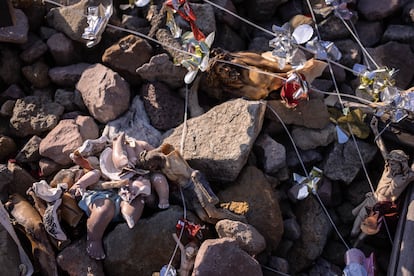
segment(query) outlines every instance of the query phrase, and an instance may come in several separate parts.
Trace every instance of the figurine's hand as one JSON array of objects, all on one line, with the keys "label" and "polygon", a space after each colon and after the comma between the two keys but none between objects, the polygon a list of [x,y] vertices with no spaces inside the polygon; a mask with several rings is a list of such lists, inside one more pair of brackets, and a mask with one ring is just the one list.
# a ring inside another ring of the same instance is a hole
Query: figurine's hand
[{"label": "figurine's hand", "polygon": [[80,188],[82,187],[77,183],[75,183],[69,190],[70,193],[72,197],[75,197],[82,196],[85,190],[84,188]]}]

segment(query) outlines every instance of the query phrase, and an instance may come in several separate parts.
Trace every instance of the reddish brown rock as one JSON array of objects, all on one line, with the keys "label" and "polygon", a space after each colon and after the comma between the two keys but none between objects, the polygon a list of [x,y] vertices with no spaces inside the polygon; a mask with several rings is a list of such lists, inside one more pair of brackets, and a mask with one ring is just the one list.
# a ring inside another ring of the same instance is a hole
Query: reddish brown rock
[{"label": "reddish brown rock", "polygon": [[152,53],[152,48],[150,44],[145,40],[138,37],[134,35],[129,35],[117,41],[117,43],[106,49],[102,57],[102,61],[108,65],[109,67],[118,72],[126,78],[129,82],[133,83],[137,83],[141,80],[136,70],[139,67],[150,60]]},{"label": "reddish brown rock", "polygon": [[48,158],[61,165],[68,165],[72,162],[68,155],[81,145],[85,139],[95,139],[99,137],[98,129],[95,123],[86,117],[78,117],[76,120],[72,119],[61,120],[57,126],[51,131],[48,134],[40,143],[39,151],[41,155]]},{"label": "reddish brown rock", "polygon": [[177,126],[183,121],[184,113],[184,101],[175,94],[171,90],[168,86],[160,82],[150,83],[143,86],[141,92],[145,109],[146,110],[151,123],[154,127],[160,130],[168,130]]},{"label": "reddish brown rock", "polygon": [[115,119],[127,110],[128,110],[130,102],[130,88],[128,83],[117,73],[102,64],[94,64],[85,70],[76,86],[77,90],[81,93],[84,102],[91,115],[97,120],[103,124]]},{"label": "reddish brown rock", "polygon": [[259,232],[265,238],[268,249],[273,250],[277,248],[282,237],[284,229],[283,226],[283,220],[279,204],[277,195],[271,187],[264,175],[260,170],[252,166],[246,166],[243,170],[235,183],[226,189],[218,193],[221,202],[247,202],[248,206],[248,210],[245,215],[249,224],[255,227]]},{"label": "reddish brown rock", "polygon": [[219,276],[236,275],[240,275],[259,276],[263,275],[260,264],[246,252],[239,248],[237,241],[231,238],[222,238],[220,239],[210,239],[203,242],[196,257],[194,266],[193,275],[215,275]]}]

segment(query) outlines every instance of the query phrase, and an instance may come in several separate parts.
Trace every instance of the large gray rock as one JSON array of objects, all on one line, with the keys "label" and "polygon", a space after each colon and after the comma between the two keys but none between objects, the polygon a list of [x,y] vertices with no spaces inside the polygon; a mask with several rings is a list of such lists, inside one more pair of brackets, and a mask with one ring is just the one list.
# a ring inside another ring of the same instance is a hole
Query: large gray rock
[{"label": "large gray rock", "polygon": [[193,275],[214,275],[218,276],[239,275],[259,276],[263,275],[260,264],[252,257],[247,253],[238,247],[238,243],[234,239],[228,238],[223,238],[219,239],[210,239],[203,242],[196,257],[194,266]]},{"label": "large gray rock", "polygon": [[[353,140],[349,140],[347,143],[343,144],[336,143],[334,147],[331,152],[330,152],[323,169],[323,172],[325,176],[332,180],[340,180],[348,184],[350,184],[356,176],[362,167],[361,161]],[[377,151],[377,147],[371,144],[358,140],[357,141],[357,145],[362,157],[363,162],[366,164],[370,162],[374,157]]]},{"label": "large gray rock", "polygon": [[251,255],[254,256],[258,254],[263,251],[266,247],[266,243],[264,238],[252,225],[246,224],[241,222],[226,219],[216,222],[215,228],[218,234],[219,238],[232,238],[236,240],[240,248],[242,249]]},{"label": "large gray rock", "polygon": [[15,13],[16,20],[16,24],[12,26],[5,27],[1,27],[0,30],[0,42],[3,42],[21,44],[26,43],[28,39],[29,24],[28,19],[24,12],[22,10],[18,9],[14,9]]},{"label": "large gray rock", "polygon": [[136,71],[142,79],[146,80],[150,82],[160,81],[165,83],[172,88],[178,88],[184,85],[184,77],[188,71],[182,66],[177,66],[173,64],[168,55],[164,53],[165,54],[161,54],[153,56],[148,63],[146,63],[137,69]]},{"label": "large gray rock", "polygon": [[128,109],[130,102],[130,86],[120,75],[102,64],[94,64],[89,67],[82,73],[81,77],[76,86],[76,88],[81,94],[83,100],[91,115],[97,120],[102,123],[106,123],[117,118]]},{"label": "large gray rock", "polygon": [[280,169],[286,166],[286,151],[285,147],[281,144],[275,141],[273,138],[266,134],[264,134],[259,136],[255,143],[255,150],[256,154],[262,163],[264,172],[268,174],[274,174]]},{"label": "large gray rock", "polygon": [[320,130],[315,129],[311,129],[304,127],[294,127],[291,134],[293,139],[295,143],[300,149],[305,150],[314,149],[320,146],[326,146],[335,140],[335,127],[333,124],[329,124],[328,126]]},{"label": "large gray rock", "polygon": [[10,120],[10,124],[15,131],[17,136],[22,137],[41,134],[54,128],[57,124],[62,113],[63,115],[64,107],[56,103],[48,102],[41,97],[33,96],[29,96],[18,100],[17,100],[13,110],[13,115]]},{"label": "large gray rock", "polygon": [[57,30],[63,33],[67,36],[73,40],[80,42],[86,42],[82,37],[84,30],[87,25],[87,19],[83,12],[78,11],[86,11],[88,4],[89,0],[83,0],[72,5],[62,7],[52,8],[47,15],[47,19],[49,26],[53,26]]},{"label": "large gray rock", "polygon": [[220,202],[244,202],[248,204],[248,209],[245,214],[248,224],[254,226],[265,239],[268,249],[273,250],[277,248],[281,239],[284,230],[283,225],[283,220],[277,195],[274,191],[264,175],[263,172],[255,167],[249,166],[244,168],[241,174],[234,184],[224,190],[219,192],[218,195]]},{"label": "large gray rock", "polygon": [[153,146],[156,147],[160,145],[162,137],[161,132],[153,127],[150,123],[149,119],[144,107],[143,103],[140,98],[140,96],[136,96],[133,100],[131,105],[128,111],[122,116],[117,119],[110,122],[106,124],[103,134],[112,139],[117,136],[120,132],[124,132],[128,136],[138,140],[142,140],[147,142]]},{"label": "large gray rock", "polygon": [[54,67],[50,69],[49,70],[49,76],[52,82],[58,85],[68,87],[74,87],[79,80],[82,74],[91,64],[85,63],[77,63],[79,64],[74,64],[66,66],[58,67]]},{"label": "large gray rock", "polygon": [[[260,132],[263,122],[265,109],[265,105],[258,101],[249,101],[241,99],[235,99],[214,107],[206,113],[200,116],[187,121],[187,128],[184,143],[183,157],[189,162],[190,166],[203,172],[209,180],[216,181],[234,181],[246,163],[254,142]],[[171,144],[176,148],[180,148],[183,125],[180,125],[165,138],[163,142]]]},{"label": "large gray rock", "polygon": [[355,63],[361,63],[362,53],[358,44],[351,39],[347,39],[343,40],[339,40],[335,41],[335,44],[338,48],[342,55],[342,57],[339,61],[341,64],[349,68],[352,68]]},{"label": "large gray rock", "polygon": [[58,254],[56,259],[59,266],[63,271],[67,272],[69,276],[85,275],[92,276],[104,276],[105,274],[103,270],[103,262],[95,260],[89,257],[85,249],[87,245],[86,244],[86,239],[81,239],[71,244],[60,252]]},{"label": "large gray rock", "polygon": [[69,165],[73,161],[69,158],[69,154],[73,152],[76,148],[80,147],[85,140],[90,139],[95,139],[99,137],[99,132],[98,127],[91,117],[78,116],[76,119],[71,119],[61,120],[55,128],[47,134],[45,138],[40,142],[39,151],[40,155],[48,158],[61,165]]},{"label": "large gray rock", "polygon": [[167,85],[161,82],[156,82],[143,85],[141,89],[141,93],[145,109],[149,117],[151,124],[156,128],[160,130],[165,131],[178,126],[183,121],[185,108],[183,99],[179,98],[177,94],[172,91]]},{"label": "large gray rock", "polygon": [[308,128],[321,129],[325,128],[330,122],[329,116],[330,117],[327,107],[321,99],[311,99],[308,101],[303,101],[294,109],[289,108],[285,106],[285,104],[280,101],[273,100],[268,102],[268,109],[266,112],[266,118],[279,122],[278,118],[274,115],[271,109],[277,113],[284,123],[288,125],[291,124],[307,127]]},{"label": "large gray rock", "polygon": [[[179,219],[182,219],[183,213],[183,208],[173,205],[167,210],[156,213],[148,218],[140,219],[137,224],[133,229],[128,228],[127,223],[122,223],[116,226],[104,239],[104,244],[107,254],[104,264],[106,275],[122,275],[126,276],[145,275],[151,275],[152,272],[158,272],[164,265],[168,264],[172,253],[176,244],[172,236],[176,231],[175,225]],[[187,219],[195,223],[200,223],[191,212],[187,212]],[[179,267],[178,253],[172,264],[175,268]]]},{"label": "large gray rock", "polygon": [[314,260],[316,260],[321,254],[326,243],[331,230],[331,226],[327,217],[319,203],[313,196],[308,196],[307,198],[301,201],[297,202],[296,211],[297,220],[301,228],[302,235],[294,244],[291,250],[289,251],[287,259],[290,264],[291,272],[298,272],[310,266]]}]

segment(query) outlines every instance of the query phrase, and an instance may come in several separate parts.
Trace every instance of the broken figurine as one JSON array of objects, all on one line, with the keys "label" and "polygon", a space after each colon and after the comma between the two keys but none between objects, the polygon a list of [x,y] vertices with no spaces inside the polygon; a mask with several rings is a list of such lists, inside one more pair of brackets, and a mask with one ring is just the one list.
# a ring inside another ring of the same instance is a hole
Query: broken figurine
[{"label": "broken figurine", "polygon": [[153,171],[161,171],[170,181],[179,185],[183,190],[184,197],[187,207],[198,215],[200,219],[206,222],[214,224],[219,220],[224,219],[238,220],[245,221],[244,217],[233,213],[225,209],[218,208],[214,205],[219,204],[219,200],[212,190],[207,180],[201,172],[190,167],[186,161],[176,149],[172,145],[165,143],[158,148],[153,150],[143,152],[140,157],[141,166],[146,169]]},{"label": "broken figurine", "polygon": [[[388,208],[387,206],[393,207],[392,206],[410,182],[414,181],[414,173],[413,166],[409,167],[408,163],[409,157],[403,150],[393,150],[388,152],[378,130],[378,119],[374,116],[371,121],[371,127],[375,136],[375,140],[385,161],[384,170],[374,193],[370,192],[366,194],[365,200],[359,205],[352,210],[353,215],[356,216],[351,233],[352,236],[357,236],[362,229],[365,234],[374,234],[378,232],[381,224],[380,220],[384,214],[384,212],[395,212],[395,208]],[[371,212],[369,217],[367,209],[372,211]]]},{"label": "broken figurine", "polygon": [[106,145],[107,141],[101,138],[86,142],[71,155],[72,160],[84,169],[84,173],[73,185],[70,189],[75,196],[81,197],[78,205],[87,215],[87,252],[93,258],[98,260],[105,258],[105,254],[102,243],[104,232],[111,221],[120,221],[124,219],[132,229],[141,216],[145,202],[145,198],[151,194],[151,184],[159,196],[159,209],[165,209],[169,207],[168,197],[169,193],[168,183],[165,177],[160,173],[150,173],[135,167],[137,158],[141,151],[154,148],[147,143],[125,138],[125,134],[121,132],[112,144],[112,148],[107,147],[99,154],[99,162],[96,161],[96,148],[103,148],[102,144]]}]

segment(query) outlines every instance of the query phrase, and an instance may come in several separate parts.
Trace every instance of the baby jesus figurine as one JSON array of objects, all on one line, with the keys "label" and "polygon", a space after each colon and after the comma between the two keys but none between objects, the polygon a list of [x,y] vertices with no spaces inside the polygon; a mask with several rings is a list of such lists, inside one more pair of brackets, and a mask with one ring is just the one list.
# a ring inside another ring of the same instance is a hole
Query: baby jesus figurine
[{"label": "baby jesus figurine", "polygon": [[[375,140],[385,161],[384,170],[376,189],[374,193],[370,192],[366,194],[366,198],[362,203],[352,210],[352,213],[356,216],[351,233],[351,236],[357,236],[362,228],[364,234],[374,234],[378,232],[380,225],[378,222],[382,214],[375,213],[376,209],[382,209],[377,205],[392,206],[410,182],[414,181],[414,175],[413,164],[410,169],[408,165],[409,156],[402,150],[393,150],[388,152],[382,139],[378,131],[378,119],[374,116],[371,121],[371,128],[375,136]],[[374,213],[369,216],[367,210],[373,209]]]}]

